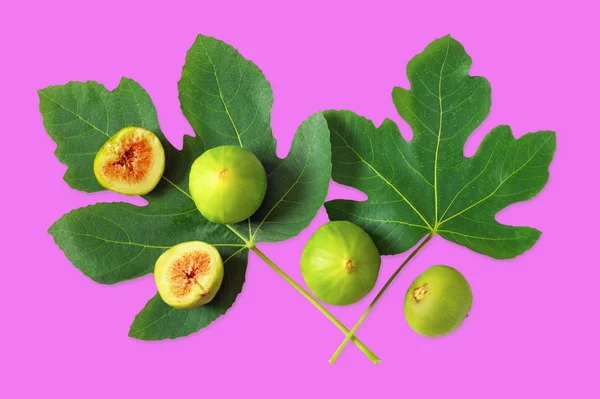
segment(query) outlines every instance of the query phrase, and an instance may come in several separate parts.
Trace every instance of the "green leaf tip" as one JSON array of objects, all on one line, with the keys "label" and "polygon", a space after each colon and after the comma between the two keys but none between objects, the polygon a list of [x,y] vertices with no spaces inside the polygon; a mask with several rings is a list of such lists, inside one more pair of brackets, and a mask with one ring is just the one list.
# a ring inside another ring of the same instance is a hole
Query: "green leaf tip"
[{"label": "green leaf tip", "polygon": [[[276,156],[276,142],[271,129],[271,112],[273,97],[271,86],[257,66],[243,57],[236,49],[217,39],[199,35],[187,53],[186,60],[178,86],[182,111],[197,135],[204,142],[207,149],[222,145],[237,145],[252,151],[262,162],[268,174],[267,195],[260,209],[250,219],[253,242],[281,241],[296,235],[308,225],[325,199],[330,178],[331,158],[328,125],[320,114],[309,116],[298,128],[288,155],[284,160]],[[247,230],[248,226],[239,226],[240,231]]]},{"label": "green leaf tip", "polygon": [[161,299],[160,295],[156,294],[136,316],[130,327],[128,336],[142,340],[153,340],[172,339],[187,336],[207,326],[226,313],[233,304],[242,290],[244,282],[248,250],[244,249],[233,253],[225,258],[225,280],[214,299],[207,304],[191,310],[183,310],[172,308]]},{"label": "green leaf tip", "polygon": [[[97,181],[93,173],[93,160],[97,152],[108,139],[120,129],[127,126],[138,126],[146,128],[158,136],[164,146],[171,147],[159,128],[156,111],[148,94],[139,84],[129,78],[122,78],[119,84],[113,91],[109,91],[101,84],[94,81],[78,82],[69,82],[64,85],[51,86],[38,91],[40,99],[39,108],[43,118],[43,124],[48,134],[57,145],[55,154],[59,161],[68,167],[63,179],[73,188],[86,192],[95,192],[105,190]],[[173,148],[165,148],[167,152]]]}]

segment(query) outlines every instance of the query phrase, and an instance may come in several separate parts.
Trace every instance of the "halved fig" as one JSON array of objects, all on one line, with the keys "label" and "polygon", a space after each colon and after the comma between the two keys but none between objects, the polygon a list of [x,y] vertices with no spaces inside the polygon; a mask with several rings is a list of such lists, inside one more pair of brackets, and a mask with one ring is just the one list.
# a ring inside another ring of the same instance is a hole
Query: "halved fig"
[{"label": "halved fig", "polygon": [[165,154],[161,143],[154,133],[141,127],[127,127],[120,130],[104,144],[97,154],[94,161],[94,173],[99,183],[104,187],[109,190],[128,195],[145,195],[154,189],[163,175],[165,164]]},{"label": "halved fig", "polygon": [[254,214],[262,203],[266,193],[267,185],[267,178],[265,170],[259,159],[252,152],[237,146],[220,146],[206,151],[196,159],[191,168],[189,180],[190,193],[202,215],[212,223],[225,224],[241,222]]},{"label": "halved fig", "polygon": [[175,245],[160,256],[156,262],[154,272],[154,276],[158,291],[164,302],[177,309],[191,309],[208,303],[214,298],[220,287],[224,276],[224,266],[218,250],[212,245],[199,241],[191,241]]}]

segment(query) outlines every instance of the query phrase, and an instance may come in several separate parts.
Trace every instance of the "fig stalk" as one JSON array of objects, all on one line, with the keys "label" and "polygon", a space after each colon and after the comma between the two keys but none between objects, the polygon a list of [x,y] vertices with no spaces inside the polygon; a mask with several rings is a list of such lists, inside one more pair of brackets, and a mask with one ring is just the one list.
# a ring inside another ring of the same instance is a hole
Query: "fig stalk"
[{"label": "fig stalk", "polygon": [[390,277],[372,301],[356,323],[348,333],[343,341],[329,360],[330,364],[334,364],[337,359],[349,341],[354,338],[354,334],[366,318],[370,312],[396,277],[409,261],[430,241],[434,234],[430,233],[419,245],[416,249],[411,252],[410,254],[402,263]]},{"label": "fig stalk", "polygon": [[[301,286],[281,269],[269,258],[261,251],[256,246],[251,237],[247,239],[234,228],[227,224],[225,226],[243,241],[248,249],[252,251],[281,277],[293,287],[312,304],[348,337],[350,330],[346,327],[334,316],[315,299]],[[352,334],[348,341],[350,340],[375,364],[379,364],[380,360],[368,347]],[[249,225],[249,233],[250,231],[250,223]]]},{"label": "fig stalk", "polygon": [[317,301],[303,288],[298,284],[281,269],[262,252],[254,245],[249,248],[257,255],[279,275],[287,282],[291,285],[320,311],[337,327],[346,335],[346,339],[344,345],[351,339],[361,351],[375,364],[380,363],[380,359],[362,343],[359,339],[354,336],[355,329],[352,331],[348,330],[345,326]]}]

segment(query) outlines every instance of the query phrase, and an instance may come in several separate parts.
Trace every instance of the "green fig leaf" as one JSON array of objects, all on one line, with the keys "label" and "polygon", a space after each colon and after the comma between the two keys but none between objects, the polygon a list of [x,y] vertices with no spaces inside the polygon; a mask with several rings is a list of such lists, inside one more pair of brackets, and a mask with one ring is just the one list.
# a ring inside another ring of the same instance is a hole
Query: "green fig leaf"
[{"label": "green fig leaf", "polygon": [[[304,121],[296,133],[288,156],[282,160],[277,157],[275,151],[276,143],[272,135],[270,118],[273,96],[270,84],[255,64],[243,58],[234,48],[219,40],[199,35],[187,54],[186,61],[179,84],[179,96],[182,110],[198,137],[202,137],[207,149],[222,145],[238,145],[255,153],[265,167],[268,177],[267,195],[261,207],[251,218],[250,234],[255,242],[270,242],[281,241],[295,236],[308,225],[323,202],[327,193],[331,171],[331,160],[329,134],[326,122],[321,114],[315,114]],[[240,232],[245,227],[239,226]]]},{"label": "green fig leaf", "polygon": [[68,167],[64,178],[71,188],[87,192],[93,192],[106,190],[98,183],[93,171],[93,162],[97,152],[108,139],[122,128],[129,126],[138,126],[143,127],[155,133],[163,145],[167,157],[175,150],[161,132],[155,108],[147,92],[136,82],[127,78],[122,78],[118,86],[111,92],[102,85],[92,81],[84,82],[70,82],[64,85],[52,86],[38,91],[40,102],[39,108],[43,118],[43,124],[47,132],[57,145],[55,156]]},{"label": "green fig leaf", "polygon": [[226,272],[229,276],[226,281],[224,280],[215,298],[209,303],[198,308],[187,310],[175,309],[165,303],[157,293],[135,318],[130,328],[129,335],[134,338],[145,340],[155,340],[159,339],[183,337],[195,332],[205,327],[228,310],[232,305],[237,295],[241,290],[244,283],[247,260],[247,250],[233,252],[228,256],[219,249],[222,255]]},{"label": "green fig leaf", "polygon": [[336,182],[356,188],[369,196],[366,201],[333,200],[325,204],[330,220],[348,220],[362,226],[373,238],[382,254],[394,254],[406,251],[427,234],[439,234],[446,239],[482,254],[499,259],[513,258],[533,246],[541,233],[532,227],[502,225],[495,220],[495,215],[510,204],[532,198],[543,188],[549,177],[548,169],[556,146],[555,132],[545,131],[526,134],[515,140],[508,126],[499,126],[488,133],[473,157],[465,157],[463,151],[467,139],[488,115],[491,104],[491,88],[486,78],[468,76],[471,60],[460,43],[447,36],[433,42],[408,63],[407,72],[411,89],[394,88],[392,97],[399,114],[410,125],[414,138],[409,142],[402,137],[396,124],[387,118],[378,128],[370,120],[348,111],[327,111],[325,115],[331,132],[333,177]]},{"label": "green fig leaf", "polygon": [[201,141],[186,135],[182,152],[174,151],[169,158],[162,181],[156,189],[143,197],[148,201],[148,206],[138,206],[123,202],[109,203],[100,203],[73,210],[62,217],[51,226],[49,231],[72,264],[93,280],[105,284],[112,284],[131,279],[153,272],[155,260],[167,249],[181,242],[199,240],[207,242],[217,247],[223,258],[229,255],[222,252],[229,248],[237,249],[244,248],[245,244],[233,231],[224,226],[211,223],[202,217],[184,188],[187,187],[188,175],[182,171],[188,170],[196,155],[202,153]]},{"label": "green fig leaf", "polygon": [[[104,189],[96,182],[92,167],[94,156],[108,138],[125,126],[142,126],[158,135],[165,147],[166,159],[165,173],[156,189],[144,196],[149,205],[137,206],[126,203],[100,203],[71,211],[54,223],[49,231],[72,264],[98,283],[111,284],[152,273],[157,257],[171,246],[185,241],[201,240],[216,246],[226,262],[224,281],[218,295],[211,303],[192,310],[174,310],[163,303],[159,296],[154,297],[136,317],[129,334],[148,341],[187,335],[204,327],[226,312],[241,291],[245,277],[248,246],[255,242],[280,241],[295,236],[308,225],[324,201],[330,179],[331,163],[329,131],[325,118],[320,114],[311,115],[299,127],[287,158],[279,159],[275,153],[275,143],[270,126],[270,112],[273,99],[270,86],[258,68],[228,45],[215,39],[199,36],[188,55],[179,87],[182,108],[196,132],[195,137],[185,136],[183,150],[178,151],[166,140],[159,127],[156,111],[147,93],[136,82],[124,78],[112,93],[96,82],[73,82],[40,90],[40,109],[47,132],[57,144],[56,156],[68,167],[65,180],[73,188],[90,192]],[[268,193],[261,207],[250,220],[232,226],[209,223],[197,210],[188,192],[188,175],[192,162],[206,150],[218,145],[240,145],[254,152],[262,161],[268,176]],[[242,101],[254,113],[250,119],[238,102]],[[222,110],[227,119],[212,115],[206,110]],[[196,54],[200,47],[208,49],[204,56]],[[237,95],[228,91],[235,84]]]}]

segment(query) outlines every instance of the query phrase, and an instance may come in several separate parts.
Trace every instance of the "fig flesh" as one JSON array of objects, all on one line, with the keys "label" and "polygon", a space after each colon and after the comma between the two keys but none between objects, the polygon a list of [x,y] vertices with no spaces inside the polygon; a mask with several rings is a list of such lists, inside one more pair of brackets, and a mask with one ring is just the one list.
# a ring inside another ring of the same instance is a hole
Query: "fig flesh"
[{"label": "fig flesh", "polygon": [[165,165],[165,154],[161,143],[154,133],[141,127],[127,127],[122,129],[109,139],[98,152],[95,158],[93,167],[96,178],[103,187],[109,190],[128,195],[144,195],[153,190],[159,182],[163,174]]},{"label": "fig flesh", "polygon": [[472,305],[472,293],[469,283],[461,273],[452,267],[441,265],[431,267],[416,278],[409,288],[405,296],[404,311],[407,322],[414,331],[421,335],[429,337],[436,337],[446,335],[457,329],[468,315]]},{"label": "fig flesh", "polygon": [[261,205],[266,193],[267,185],[267,178],[265,170],[260,161],[252,152],[236,146],[221,146],[208,150],[196,159],[192,166],[189,181],[190,193],[202,215],[211,222],[221,224],[227,224],[240,222],[252,216]]},{"label": "fig flesh", "polygon": [[348,305],[359,301],[373,289],[377,279],[381,261],[379,252],[370,236],[360,227],[350,222],[344,221],[335,221],[324,224],[311,236],[303,250],[301,258],[301,272],[307,285],[316,297],[325,303],[335,305]]},{"label": "fig flesh", "polygon": [[175,245],[160,256],[156,262],[154,272],[154,276],[158,291],[164,302],[177,309],[190,309],[207,304],[215,297],[221,285],[224,275],[224,266],[218,250],[212,245],[199,241],[191,241]]}]

